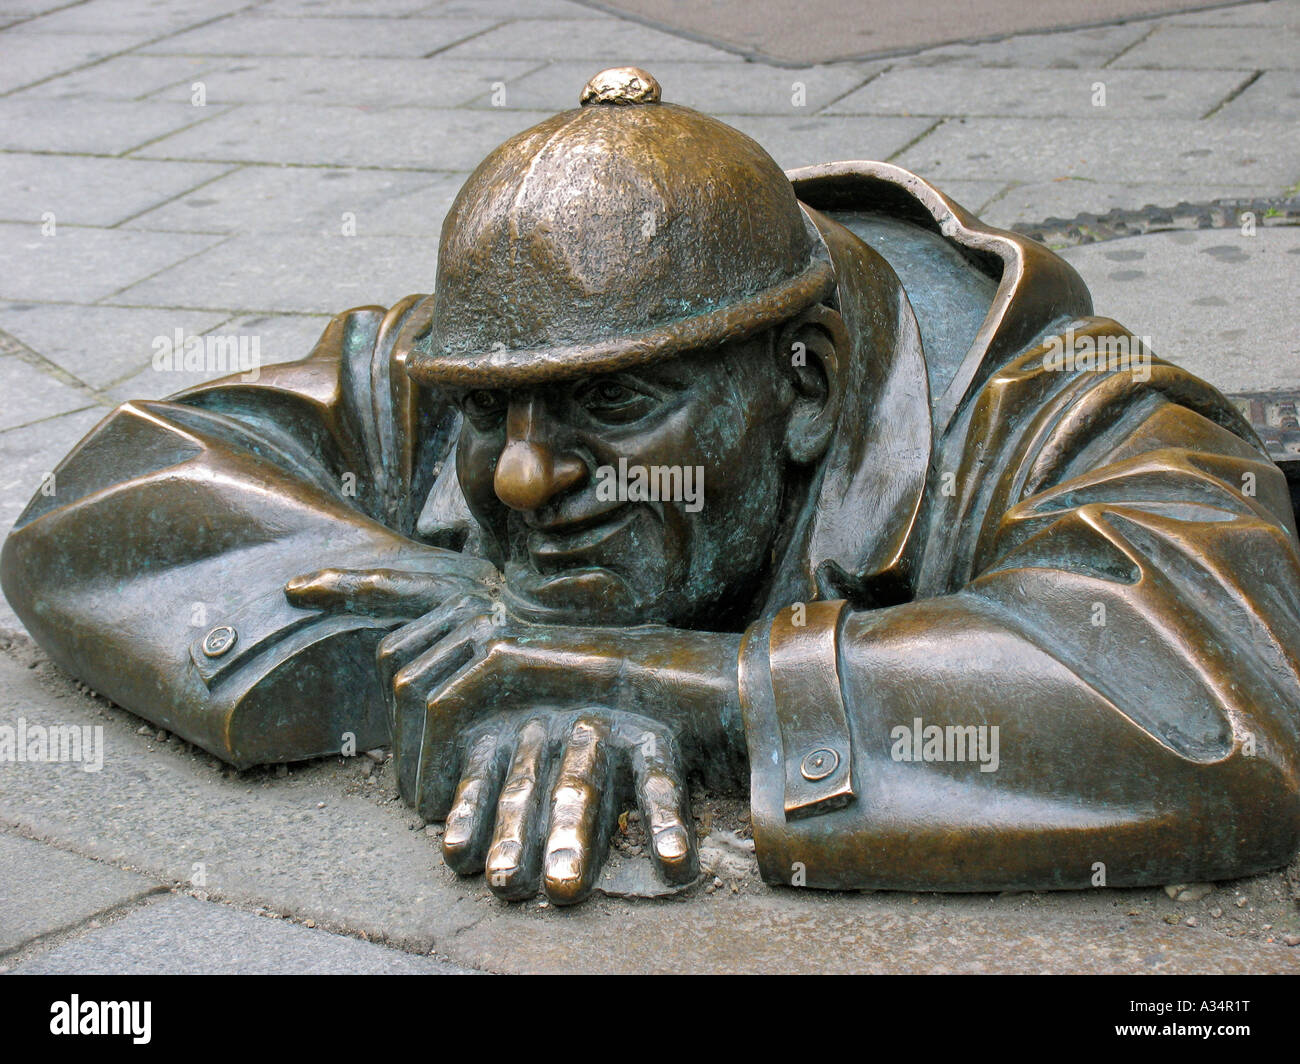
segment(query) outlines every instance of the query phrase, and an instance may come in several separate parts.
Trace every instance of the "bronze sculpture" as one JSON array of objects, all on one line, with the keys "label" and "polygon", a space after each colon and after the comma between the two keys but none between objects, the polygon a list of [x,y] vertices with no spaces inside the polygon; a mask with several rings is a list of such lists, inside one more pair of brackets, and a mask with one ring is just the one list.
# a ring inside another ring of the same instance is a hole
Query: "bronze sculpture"
[{"label": "bronze sculpture", "polygon": [[665,879],[686,884],[698,874],[686,781],[750,790],[756,851],[768,882],[823,887],[990,890],[1148,884],[1239,876],[1284,864],[1300,840],[1300,555],[1287,485],[1240,414],[1210,386],[1157,358],[1115,322],[1094,316],[1087,288],[1067,264],[1031,240],[986,227],[921,179],[886,163],[839,163],[783,174],[757,144],[720,122],[665,102],[646,73],[623,69],[593,78],[582,104],[505,142],[467,180],[444,224],[434,295],[339,314],[306,359],[117,409],[73,450],[6,540],[0,575],[13,608],[55,660],[118,703],[241,767],[393,742],[401,793],[427,819],[446,819],[443,856],[460,873],[484,872],[498,896],[576,902],[590,891],[616,815],[635,799]]}]

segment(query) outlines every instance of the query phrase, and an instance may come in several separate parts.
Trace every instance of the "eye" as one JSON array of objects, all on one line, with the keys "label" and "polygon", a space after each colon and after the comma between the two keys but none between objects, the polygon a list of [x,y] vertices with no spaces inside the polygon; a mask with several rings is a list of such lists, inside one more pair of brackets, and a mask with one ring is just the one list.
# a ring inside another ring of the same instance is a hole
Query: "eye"
[{"label": "eye", "polygon": [[592,393],[595,399],[609,403],[619,403],[634,397],[635,393],[623,384],[615,381],[602,381],[593,386]]},{"label": "eye", "polygon": [[477,389],[466,394],[462,399],[461,404],[464,411],[470,418],[480,422],[489,422],[501,416],[507,407],[504,397],[500,392],[484,389]]},{"label": "eye", "polygon": [[603,378],[592,382],[577,392],[576,399],[589,416],[609,424],[625,424],[640,419],[656,407],[659,401],[653,396],[625,381],[615,378]]}]

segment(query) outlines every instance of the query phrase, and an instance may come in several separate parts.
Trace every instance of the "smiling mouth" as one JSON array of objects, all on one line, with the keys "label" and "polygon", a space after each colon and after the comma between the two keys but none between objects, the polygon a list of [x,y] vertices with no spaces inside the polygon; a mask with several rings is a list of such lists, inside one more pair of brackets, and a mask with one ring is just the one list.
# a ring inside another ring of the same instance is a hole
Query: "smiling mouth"
[{"label": "smiling mouth", "polygon": [[623,530],[635,516],[635,507],[625,504],[592,519],[545,529],[534,528],[529,530],[526,541],[529,553],[535,565],[551,568],[574,564]]}]

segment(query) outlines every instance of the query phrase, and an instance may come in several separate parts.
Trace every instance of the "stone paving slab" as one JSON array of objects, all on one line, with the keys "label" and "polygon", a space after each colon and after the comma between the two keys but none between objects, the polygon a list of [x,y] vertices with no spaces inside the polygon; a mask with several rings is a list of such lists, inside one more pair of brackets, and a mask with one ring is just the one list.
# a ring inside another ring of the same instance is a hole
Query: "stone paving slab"
[{"label": "stone paving slab", "polygon": [[1300,336],[1295,323],[1295,276],[1300,267],[1300,227],[1257,228],[1253,237],[1232,229],[1161,233],[1074,247],[1062,252],[1090,285],[1097,313],[1115,318],[1138,334],[1149,337],[1149,346],[1157,355],[1183,366],[1227,392],[1300,387]]},{"label": "stone paving slab", "polygon": [[1222,27],[1227,26],[1256,26],[1263,27],[1300,24],[1300,0],[1266,0],[1266,2],[1240,3],[1218,6],[1171,16],[1162,22],[1168,25],[1185,25]]},{"label": "stone paving slab", "polygon": [[1082,69],[1105,65],[1152,32],[1150,24],[1138,22],[1047,34],[1028,34],[1012,36],[999,41],[982,42],[977,44],[955,44],[926,49],[897,60],[911,67],[926,67],[943,65],[1016,68]]},{"label": "stone paving slab", "polygon": [[1161,26],[1142,42],[1115,60],[1115,68],[1185,68],[1191,56],[1199,67],[1251,71],[1269,68],[1300,69],[1300,17],[1292,10],[1293,17],[1288,24],[1270,26],[1266,29],[1187,26]]},{"label": "stone paving slab", "polygon": [[958,6],[941,0],[914,0],[905,4],[864,4],[857,0],[822,0],[814,6],[774,4],[764,6],[758,18],[751,0],[712,0],[704,5],[693,0],[601,0],[601,6],[624,12],[656,26],[669,28],[782,65],[803,65],[855,57],[896,55],[948,41],[985,41],[1011,34],[1031,33],[1136,18],[1183,9],[1183,0],[1057,0],[1049,5],[1036,0],[966,0]]},{"label": "stone paving slab", "polygon": [[[309,354],[330,320],[328,315],[274,315],[255,314],[232,317],[204,331],[225,336],[256,338],[260,366],[299,359]],[[117,403],[135,399],[160,399],[186,388],[225,376],[227,371],[217,367],[203,371],[182,369],[165,372],[154,368],[151,357],[140,358],[136,351],[138,372],[104,391],[105,396]],[[169,311],[179,323],[186,316],[183,312]]]},{"label": "stone paving slab", "polygon": [[[171,304],[185,307],[331,314],[351,306],[377,304],[388,306],[415,291],[429,290],[435,279],[437,243],[427,238],[383,236],[330,237],[277,235],[274,239],[253,235],[241,235],[230,238],[207,254],[196,256],[117,293],[112,302],[139,305]],[[146,234],[156,239],[163,234]]]},{"label": "stone paving slab", "polygon": [[337,18],[306,19],[265,17],[252,13],[242,13],[190,31],[167,37],[139,50],[144,54],[186,54],[240,56],[266,55],[408,57],[426,56],[490,30],[499,20],[476,18],[451,18],[407,21]]},{"label": "stone paving slab", "polygon": [[5,29],[4,65],[0,67],[0,94],[39,81],[133,47],[143,42],[139,35],[117,33],[64,35],[24,35],[22,25]]},{"label": "stone paving slab", "polygon": [[0,789],[0,824],[59,841],[75,837],[77,848],[87,855],[146,869],[163,882],[189,886],[196,862],[203,864],[204,888],[212,897],[314,919],[323,928],[363,932],[427,954],[438,941],[481,916],[479,904],[433,888],[442,874],[431,840],[412,829],[400,803],[380,804],[347,791],[346,780],[361,784],[361,763],[342,766],[344,788],[294,773],[286,778],[230,775],[211,757],[137,731],[140,721],[81,696],[46,664],[30,669],[9,655],[0,654],[0,712],[7,722],[21,705],[29,723],[101,724],[105,729],[104,770],[87,774],[74,764],[5,764],[5,786]]},{"label": "stone paving slab", "polygon": [[1112,183],[1152,182],[1287,187],[1300,175],[1300,144],[1290,123],[1260,120],[1246,126],[1229,122],[1174,119],[1077,119],[1048,122],[1010,118],[949,119],[893,161],[940,183],[950,178],[1000,178],[1021,182],[1079,177]]},{"label": "stone paving slab", "polygon": [[[1123,902],[1103,917],[1063,916],[1054,897],[1016,911],[1012,899],[918,898],[914,905],[871,896],[787,897],[788,891],[774,891],[763,899],[724,897],[705,911],[687,909],[688,902],[620,908],[600,904],[571,914],[528,913],[527,932],[502,920],[485,919],[455,938],[455,958],[493,970],[554,974],[788,973],[793,974],[1235,974],[1300,973],[1300,956],[1287,947],[1246,943],[1184,926],[1129,918]],[[518,946],[526,934],[527,952]]]},{"label": "stone paving slab", "polygon": [[[1157,183],[1149,182],[1118,183],[1084,179],[1064,179],[1015,185],[986,205],[980,213],[981,219],[995,226],[1010,227],[1027,219],[1042,221],[1049,218],[1072,219],[1083,213],[1103,214],[1115,208],[1132,209],[1148,206],[1173,207],[1181,202],[1207,203],[1217,199],[1266,198],[1277,195],[1278,185],[1253,186],[1238,184],[1207,185],[1176,182]],[[946,191],[951,182],[945,181],[942,186]]]},{"label": "stone paving slab", "polygon": [[94,403],[95,399],[83,388],[78,388],[58,380],[36,368],[21,362],[13,354],[0,358],[0,371],[5,377],[5,401],[0,406],[0,432],[84,408]]},{"label": "stone paving slab", "polygon": [[[36,938],[78,925],[101,913],[133,903],[160,889],[158,884],[142,876],[35,841],[0,832],[0,958]],[[8,766],[0,766],[0,782]]]},{"label": "stone paving slab", "polygon": [[1249,122],[1259,115],[1266,115],[1275,120],[1289,120],[1293,123],[1300,119],[1300,71],[1266,71],[1245,90],[1216,113],[1216,117],[1229,122]]},{"label": "stone paving slab", "polygon": [[[859,116],[831,118],[809,115],[792,119],[772,116],[720,115],[721,119],[756,140],[784,168],[789,169],[829,161],[851,159],[889,159],[932,127],[935,120],[924,118]],[[983,175],[972,173],[969,177],[978,178]]]},{"label": "stone paving slab", "polygon": [[[792,118],[819,110],[862,84],[879,66],[848,64],[793,70],[775,68],[760,64],[732,63],[656,62],[651,71],[663,89],[663,99],[714,114],[788,115]],[[505,107],[543,111],[550,114],[577,106],[581,88],[600,68],[599,61],[583,60],[551,63],[506,85]],[[474,106],[493,106],[491,89],[474,98]]]},{"label": "stone paving slab", "polygon": [[[148,40],[214,19],[248,6],[249,0],[95,0],[77,3],[60,0],[56,3],[38,3],[32,7],[54,9],[23,24],[24,32],[66,35],[70,34],[124,32],[142,35]],[[0,8],[11,10],[14,0],[0,0]]]},{"label": "stone paving slab", "polygon": [[184,897],[171,897],[153,902],[100,929],[90,931],[12,968],[13,974],[114,975],[162,974],[167,975],[382,974],[430,975],[475,974],[466,969],[432,958],[413,955],[363,941]]},{"label": "stone paving slab", "polygon": [[954,180],[946,182],[943,187],[944,193],[964,207],[982,217],[982,212],[986,205],[997,200],[1008,187],[1007,182],[995,180]]},{"label": "stone paving slab", "polygon": [[[470,171],[503,140],[537,122],[536,114],[503,110],[440,110],[409,107],[366,111],[351,106],[240,105],[198,127],[156,141],[136,152],[137,157],[310,165]],[[181,105],[156,104],[165,108]]]},{"label": "stone paving slab", "polygon": [[593,60],[598,68],[626,64],[650,66],[660,62],[678,60],[708,60],[741,63],[737,57],[717,48],[627,22],[603,17],[593,11],[590,18],[553,18],[530,25],[525,33],[507,25],[482,34],[449,49],[445,54],[448,59],[475,57],[563,60]]},{"label": "stone paving slab", "polygon": [[[492,17],[519,19],[590,18],[594,13],[592,5],[572,0],[437,0],[424,6],[411,17],[443,17],[470,14]],[[322,2],[355,5],[368,2],[368,0],[322,0]],[[315,0],[270,0],[276,4],[308,4]]]},{"label": "stone paving slab", "polygon": [[[460,879],[441,866],[435,843],[396,796],[390,765],[367,778],[355,760],[324,759],[291,767],[283,778],[267,771],[233,774],[173,738],[165,743],[137,732],[138,720],[79,693],[37,653],[19,643],[0,655],[0,706],[22,706],[29,722],[102,724],[106,732],[103,771],[88,774],[73,764],[10,764],[0,798],[0,824],[73,847],[90,857],[135,866],[158,881],[187,887],[201,863],[205,895],[249,909],[261,907],[422,954],[434,952],[456,964],[487,971],[867,971],[1300,971],[1300,951],[1257,937],[1262,919],[1280,934],[1296,916],[1280,875],[1237,882],[1192,907],[1174,904],[1160,889],[1035,895],[967,896],[812,892],[769,888],[728,869],[733,889],[659,902],[599,897],[571,911],[498,902],[478,878]],[[1223,907],[1220,932],[1208,910],[1216,903]]]},{"label": "stone paving slab", "polygon": [[15,100],[33,97],[80,97],[133,100],[172,85],[184,85],[186,102],[190,97],[190,86],[212,68],[228,65],[228,59],[200,56],[141,56],[129,53],[49,79],[21,90],[14,95]]},{"label": "stone paving slab", "polygon": [[26,18],[64,6],[67,0],[1,0],[0,5],[0,14],[5,16]]},{"label": "stone paving slab", "polygon": [[[536,61],[490,59],[434,62],[423,59],[331,58],[286,56],[207,60],[210,66],[202,75],[209,104],[248,103],[309,103],[364,108],[407,106],[450,108],[459,106],[491,91],[495,83],[510,83],[539,67]],[[159,98],[184,102],[191,97],[191,83],[183,80],[155,94]]]},{"label": "stone paving slab", "polygon": [[[124,228],[157,231],[338,236],[349,219],[357,235],[431,236],[437,238],[445,214],[465,178],[465,174],[328,168],[252,166],[243,168],[130,220]],[[418,116],[412,116],[412,126],[418,126]]]},{"label": "stone paving slab", "polygon": [[0,223],[0,299],[15,300],[90,302],[109,296],[124,287],[216,244],[223,237],[198,234],[151,233],[57,225],[53,236],[43,236],[39,220],[28,224]]},{"label": "stone paving slab", "polygon": [[[355,17],[360,18],[404,17],[416,14],[431,7],[430,0],[270,0],[249,12],[250,16],[261,14],[274,17],[321,18]],[[473,3],[455,14],[463,15],[479,14],[479,4]],[[523,7],[523,0],[514,0],[513,7]]]},{"label": "stone paving slab", "polygon": [[1247,76],[1235,71],[1140,71],[1094,68],[1068,73],[1039,69],[961,68],[935,69],[903,68],[890,70],[824,109],[826,114],[886,114],[1090,118],[1106,119],[1167,117],[1193,119],[1202,117],[1245,83]]},{"label": "stone paving slab", "polygon": [[71,304],[0,303],[0,327],[92,388],[102,390],[150,365],[155,337],[171,337],[179,327],[188,335],[205,333],[229,319],[225,312],[180,311],[176,309],[111,307]]},{"label": "stone paving slab", "polygon": [[6,190],[0,201],[0,221],[40,223],[47,212],[53,212],[57,224],[111,227],[231,170],[228,165],[193,163],[161,163],[129,159],[13,153],[0,153],[0,185]]},{"label": "stone paving slab", "polygon": [[166,135],[214,118],[225,109],[215,107],[198,108],[185,104],[97,99],[83,99],[72,102],[59,98],[32,96],[0,98],[0,151],[64,152],[78,154],[120,155]]}]

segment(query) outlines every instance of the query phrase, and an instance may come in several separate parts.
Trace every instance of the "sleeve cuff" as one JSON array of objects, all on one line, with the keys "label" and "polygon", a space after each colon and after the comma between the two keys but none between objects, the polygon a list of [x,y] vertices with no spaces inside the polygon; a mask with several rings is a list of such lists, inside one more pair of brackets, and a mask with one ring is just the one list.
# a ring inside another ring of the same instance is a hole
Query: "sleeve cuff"
[{"label": "sleeve cuff", "polygon": [[851,741],[837,663],[838,632],[846,604],[845,600],[794,605],[781,610],[770,623],[761,620],[747,631],[741,647],[739,685],[751,766],[751,804],[756,846],[761,862],[766,840],[785,834],[788,821],[820,816],[854,802]]}]

